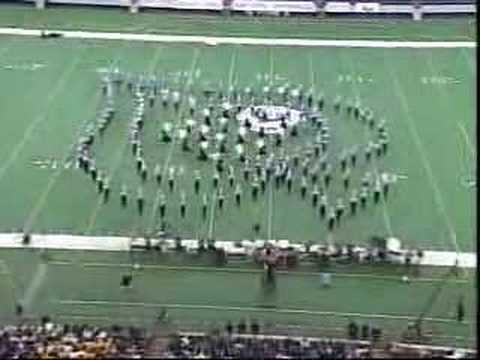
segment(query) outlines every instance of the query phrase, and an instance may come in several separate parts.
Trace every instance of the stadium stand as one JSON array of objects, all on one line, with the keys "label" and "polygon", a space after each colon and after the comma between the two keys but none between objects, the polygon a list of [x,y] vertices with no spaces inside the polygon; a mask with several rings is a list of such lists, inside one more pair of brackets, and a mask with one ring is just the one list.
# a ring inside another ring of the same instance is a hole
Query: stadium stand
[{"label": "stadium stand", "polygon": [[399,343],[378,344],[374,341],[251,334],[240,334],[243,330],[239,328],[237,333],[227,331],[223,333],[179,332],[166,336],[154,346],[151,345],[153,336],[145,329],[137,327],[124,327],[115,325],[102,328],[89,325],[74,325],[53,323],[47,318],[39,324],[3,325],[0,329],[0,359],[37,358],[104,359],[149,358],[195,358],[199,359],[216,358],[240,359],[245,358],[277,358],[281,359],[298,358],[346,359],[391,358],[427,358],[464,359],[475,358],[476,353],[472,350]]},{"label": "stadium stand", "polygon": [[338,340],[326,340],[310,338],[297,338],[278,336],[266,336],[238,335],[226,337],[214,337],[191,333],[189,334],[182,334],[174,338],[170,344],[166,353],[167,357],[184,358],[194,358],[204,356],[208,358],[251,358],[255,357],[264,358],[371,358],[371,345],[367,342],[354,342]]},{"label": "stadium stand", "polygon": [[0,327],[0,358],[5,359],[30,358],[139,358],[144,355],[145,343],[145,335],[144,330],[132,327],[124,328],[116,326],[106,329],[99,328],[87,325],[80,325],[56,324],[47,320],[37,325],[26,324],[15,326],[9,325]]}]

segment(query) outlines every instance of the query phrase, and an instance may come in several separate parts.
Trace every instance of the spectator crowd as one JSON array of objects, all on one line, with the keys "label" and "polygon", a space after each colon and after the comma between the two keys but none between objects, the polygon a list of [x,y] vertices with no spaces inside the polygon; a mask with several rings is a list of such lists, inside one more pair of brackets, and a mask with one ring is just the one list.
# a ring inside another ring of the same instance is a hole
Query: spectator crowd
[{"label": "spectator crowd", "polygon": [[41,324],[6,325],[0,328],[0,359],[50,359],[61,358],[76,359],[141,358],[144,354],[145,334],[143,330],[131,327],[126,328],[115,326],[107,329],[86,325],[64,325],[56,324],[44,319]]},{"label": "spectator crowd", "polygon": [[425,358],[430,357],[463,359],[476,357],[476,353],[470,350],[397,343],[390,343],[384,348],[375,347],[376,341],[366,341],[342,339],[330,339],[266,335],[258,334],[256,327],[252,333],[234,333],[230,331],[213,333],[177,333],[166,339],[159,352],[153,354],[149,344],[154,337],[147,336],[147,332],[144,328],[118,326],[104,327],[97,327],[89,325],[57,324],[46,318],[39,324],[28,324],[0,326],[0,359],[128,359],[137,359],[152,356],[171,359],[190,358],[202,359],[213,358],[227,358],[234,359],[251,358],[262,359],[266,358],[287,359],[315,358],[320,359],[365,359],[382,357],[387,358],[407,357],[416,358]]},{"label": "spectator crowd", "polygon": [[254,358],[263,359],[267,358],[274,359],[302,358],[335,359],[370,358],[370,345],[337,340],[323,340],[317,339],[268,336],[253,336],[243,335],[224,337],[213,337],[200,334],[185,334],[175,338],[170,344],[164,357],[175,358]]}]

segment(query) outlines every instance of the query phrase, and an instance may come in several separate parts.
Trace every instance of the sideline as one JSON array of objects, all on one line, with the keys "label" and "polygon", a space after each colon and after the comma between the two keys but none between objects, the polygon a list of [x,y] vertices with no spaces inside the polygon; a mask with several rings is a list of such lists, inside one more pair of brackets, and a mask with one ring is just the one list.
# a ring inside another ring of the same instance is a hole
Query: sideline
[{"label": "sideline", "polygon": [[[209,45],[229,44],[248,45],[277,46],[329,47],[350,47],[373,48],[475,48],[477,44],[473,41],[394,41],[372,40],[331,40],[291,38],[287,39],[281,38],[226,37],[177,35],[142,34],[136,33],[100,32],[78,31],[65,31],[58,29],[53,29],[46,31],[61,34],[64,38],[83,39],[118,40],[149,42],[193,43],[199,43]],[[29,36],[40,36],[43,30],[38,29],[6,28],[0,28],[0,35]]]}]

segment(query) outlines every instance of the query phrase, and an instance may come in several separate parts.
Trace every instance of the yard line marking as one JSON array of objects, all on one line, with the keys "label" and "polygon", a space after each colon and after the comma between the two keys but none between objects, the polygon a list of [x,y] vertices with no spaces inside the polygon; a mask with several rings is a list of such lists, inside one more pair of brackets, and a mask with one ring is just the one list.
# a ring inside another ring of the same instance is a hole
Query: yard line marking
[{"label": "yard line marking", "polygon": [[[476,151],[475,146],[472,145],[470,139],[463,123],[459,124],[460,128],[461,131],[465,139],[466,143],[472,154],[475,161],[476,157]],[[469,56],[466,51],[466,50],[462,49],[462,53],[463,57],[470,69],[471,73],[475,78],[476,70],[475,64],[472,63]]]},{"label": "yard line marking", "polygon": [[[267,230],[267,240],[273,240],[273,214],[274,208],[273,204],[274,200],[273,189],[273,183],[272,179],[269,180],[268,203],[268,207]],[[273,85],[274,65],[273,48],[269,48],[269,63],[270,83],[270,87],[274,86]]]},{"label": "yard line marking", "polygon": [[[354,317],[359,317],[371,319],[373,318],[378,319],[408,320],[415,320],[419,317],[415,315],[373,314],[367,313],[343,312],[327,311],[322,311],[299,309],[286,309],[245,306],[220,306],[214,305],[192,304],[162,303],[133,302],[113,301],[91,300],[68,300],[57,300],[54,302],[64,305],[71,305],[76,306],[80,305],[89,306],[107,306],[140,307],[182,309],[199,310],[231,311],[250,312],[264,312],[283,314],[297,314],[319,316]],[[449,323],[457,323],[456,319],[433,317],[425,317],[424,320],[432,322]],[[464,324],[470,324],[470,322],[464,322]]]},{"label": "yard line marking", "polygon": [[[47,198],[57,181],[63,173],[65,171],[65,167],[63,165],[71,156],[71,151],[75,146],[75,141],[82,132],[85,126],[90,120],[88,118],[82,122],[78,129],[76,133],[73,141],[68,148],[70,149],[62,160],[60,164],[50,178],[49,181],[30,212],[29,213],[26,220],[24,224],[24,231],[29,232],[37,217],[45,205]],[[92,103],[97,101],[101,90],[97,90],[94,94]]]},{"label": "yard line marking", "polygon": [[313,91],[315,92],[316,88],[316,75],[313,64],[313,56],[311,50],[309,53],[309,66],[311,77],[311,86]]},{"label": "yard line marking", "polygon": [[[140,271],[144,270],[173,271],[194,271],[220,273],[232,273],[262,274],[264,270],[239,268],[221,268],[201,266],[180,266],[158,265],[151,265],[145,264],[141,266]],[[401,276],[364,274],[360,273],[352,273],[332,272],[332,276],[342,278],[366,279],[370,280],[393,281],[397,282],[401,281]],[[80,263],[84,269],[93,268],[132,268],[132,263],[101,263],[94,262],[90,263]],[[277,270],[277,274],[289,276],[309,276],[318,277],[320,272],[297,271]],[[411,278],[410,282],[427,283],[441,282],[445,280],[439,278]],[[54,266],[74,266],[74,262],[60,261],[51,261],[47,264]],[[460,284],[467,284],[469,279],[449,279],[449,283]]]},{"label": "yard line marking", "polygon": [[[469,68],[472,75],[475,75],[476,71],[476,69],[475,65],[471,60],[470,56],[469,55],[465,49],[461,49],[461,53],[463,58],[464,58],[467,63]],[[476,56],[476,55],[477,54],[473,55]]]},{"label": "yard line marking", "polygon": [[273,52],[273,48],[270,47],[269,50],[269,78],[270,86],[273,86],[274,67],[274,61]]},{"label": "yard line marking", "polygon": [[[122,40],[148,42],[172,42],[176,43],[227,44],[274,46],[282,46],[347,47],[382,48],[476,48],[476,41],[391,41],[369,40],[333,40],[290,38],[281,38],[229,37],[202,36],[184,35],[168,35],[112,32],[65,31],[58,29],[50,29],[50,31],[61,34],[65,38],[113,40]],[[0,28],[0,35],[35,36],[39,37],[44,29],[32,29],[10,28]]]},{"label": "yard line marking", "polygon": [[34,276],[28,286],[24,294],[23,298],[21,302],[24,306],[28,308],[33,302],[38,292],[45,281],[46,280],[48,267],[44,262],[40,262],[37,266]]},{"label": "yard line marking", "polygon": [[390,75],[393,80],[394,88],[399,97],[401,106],[405,115],[405,122],[414,142],[421,159],[434,193],[434,199],[437,206],[439,208],[447,226],[452,243],[454,246],[457,254],[461,252],[456,239],[456,232],[450,218],[447,214],[443,198],[434,177],[432,169],[424,148],[420,137],[415,125],[415,123],[411,118],[409,105],[400,85],[398,78],[394,70],[390,66],[384,57],[385,68],[389,71]]},{"label": "yard line marking", "polygon": [[474,147],[471,143],[471,142],[464,125],[463,122],[456,122],[457,125],[464,139],[465,143],[469,150],[472,156],[474,162],[475,162],[476,156],[476,151]]},{"label": "yard line marking", "polygon": [[8,51],[10,48],[9,44],[7,44],[7,45],[1,48],[0,51],[0,57],[4,57],[2,56],[5,55]]},{"label": "yard line marking", "polygon": [[[311,52],[310,51],[309,62],[309,66],[311,81],[311,86],[313,91],[317,90],[316,89],[316,75],[313,64],[313,56]],[[329,246],[333,246],[335,244],[335,240],[334,234],[332,231],[328,231],[326,237],[326,241]]]},{"label": "yard line marking", "polygon": [[[49,182],[44,190],[41,194],[32,210],[28,216],[26,221],[24,225],[24,231],[29,232],[38,215],[43,208],[50,192],[53,188],[60,176],[64,172],[65,168],[62,164],[66,162],[71,156],[71,152],[75,147],[76,141],[81,134],[86,125],[92,120],[87,117],[81,124],[78,128],[72,141],[68,151],[61,164],[50,178]],[[94,100],[93,102],[97,103],[99,99],[100,89],[97,89],[92,99]],[[113,63],[116,64],[120,57],[125,47],[122,47],[114,59]]]},{"label": "yard line marking", "polygon": [[17,302],[18,298],[17,297],[18,292],[17,287],[14,281],[13,275],[9,267],[5,261],[1,260],[0,261],[0,275],[1,277],[5,277],[7,279],[8,285],[10,292],[11,298],[13,299],[13,303]]},{"label": "yard line marking", "polygon": [[[192,84],[196,66],[199,58],[200,50],[199,48],[194,48],[193,53],[191,65],[188,75],[183,87],[181,102],[181,106],[177,118],[177,122],[174,127],[175,131],[179,126],[178,122],[182,122],[183,114],[185,110],[185,102],[186,100],[185,95]],[[156,193],[152,207],[151,217],[150,221],[150,225],[148,228],[148,232],[151,233],[155,225],[155,220],[156,214],[160,199],[161,192],[161,188],[159,188]],[[162,178],[164,179],[166,175],[171,158],[173,154],[175,145],[177,141],[177,136],[174,135],[169,147],[167,157],[166,157],[162,171]]]},{"label": "yard line marking", "polygon": [[[459,129],[464,139],[466,145],[470,152],[472,156],[472,160],[476,160],[476,152],[470,141],[470,139],[465,128],[465,125],[463,121],[455,121],[455,123]],[[427,58],[427,64],[432,75],[433,76],[437,76],[438,72],[435,68],[431,53]],[[448,97],[445,88],[441,86],[437,87],[438,91],[442,96],[444,100],[443,103],[448,105]]]},{"label": "yard line marking", "polygon": [[268,228],[267,239],[270,240],[274,240],[273,237],[272,233],[273,229],[273,214],[274,208],[273,204],[274,200],[273,189],[273,183],[271,179],[270,178],[269,185],[269,194],[268,199],[269,197],[268,210],[269,208],[268,215],[268,225],[267,230]]},{"label": "yard line marking", "polygon": [[[472,154],[473,160],[475,160],[476,156],[475,151],[471,145],[469,138],[467,134],[464,126],[464,122],[460,120],[455,122],[460,131],[464,138],[466,144]],[[427,64],[429,68],[430,73],[434,76],[436,76],[438,72],[435,67],[431,54],[428,54],[427,60]],[[443,103],[448,105],[448,97],[446,92],[444,88],[441,86],[437,88],[443,99]],[[464,273],[465,276],[468,280],[470,277],[468,273]],[[476,331],[472,328],[471,332],[472,334]],[[463,149],[460,145],[461,151],[459,152],[463,153]],[[464,163],[463,160],[462,158],[462,163]],[[462,53],[463,55],[463,48]]]},{"label": "yard line marking", "polygon": [[[116,174],[119,169],[126,150],[128,147],[128,136],[125,136],[125,140],[122,145],[117,151],[115,159],[113,163],[109,170],[109,177],[112,178],[114,174]],[[100,211],[103,201],[101,196],[99,196],[96,204],[89,218],[89,222],[85,234],[89,235],[93,228],[96,223],[98,215]],[[154,55],[148,66],[147,71],[148,74],[153,74],[161,54],[163,47],[159,46],[155,51]]]},{"label": "yard line marking", "polygon": [[[382,213],[384,221],[385,226],[388,233],[389,237],[394,237],[394,233],[392,227],[391,221],[391,217],[388,211],[388,207],[386,202],[384,196],[381,196],[382,209]],[[379,175],[377,160],[375,156],[372,156],[372,162],[374,173],[378,179]],[[356,72],[355,66],[351,60],[347,57],[340,55],[342,59],[347,58],[347,64],[354,75]],[[352,87],[356,98],[360,99],[360,91],[359,91],[355,81],[352,81]],[[368,130],[366,125],[363,130],[364,140],[368,142]],[[339,52],[342,54],[342,51]]]},{"label": "yard line marking", "polygon": [[216,207],[217,193],[214,191],[211,198],[211,204],[209,221],[208,234],[207,236],[208,240],[213,240],[215,214],[216,210]]},{"label": "yard line marking", "polygon": [[[207,238],[210,240],[214,240],[213,236],[214,232],[215,222],[216,204],[218,192],[214,189],[212,192],[211,201],[212,202],[210,212],[208,232]],[[237,49],[235,46],[232,51],[232,54],[229,68],[227,88],[228,100],[230,100],[230,88],[234,81],[235,72],[234,71],[236,64]]]},{"label": "yard line marking", "polygon": [[15,162],[23,149],[32,136],[34,131],[40,123],[46,119],[51,105],[60,91],[64,89],[67,80],[80,62],[81,56],[86,50],[82,49],[79,56],[76,56],[71,63],[61,75],[54,88],[49,93],[45,103],[46,105],[43,110],[29,125],[25,131],[22,138],[19,141],[8,158],[0,169],[0,183],[7,172],[7,171]]},{"label": "yard line marking", "polygon": [[[100,320],[105,323],[112,319],[107,316],[101,316],[87,315],[67,314],[61,314],[55,317],[62,319],[72,319],[91,320]],[[118,316],[114,318],[118,321]],[[124,320],[126,319],[121,319]]]}]

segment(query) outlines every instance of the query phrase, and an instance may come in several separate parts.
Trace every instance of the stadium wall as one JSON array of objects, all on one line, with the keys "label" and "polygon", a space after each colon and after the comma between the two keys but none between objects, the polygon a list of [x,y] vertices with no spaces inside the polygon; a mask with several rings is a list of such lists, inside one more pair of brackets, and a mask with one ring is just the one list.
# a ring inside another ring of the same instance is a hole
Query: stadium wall
[{"label": "stadium wall", "polygon": [[476,3],[466,3],[461,0],[450,3],[429,3],[415,6],[411,3],[400,2],[396,3],[387,3],[367,1],[327,1],[317,0],[313,1],[295,0],[169,0],[22,0],[26,3],[37,3],[41,2],[45,5],[81,5],[119,7],[127,7],[134,10],[149,9],[161,9],[199,11],[210,11],[217,12],[228,11],[237,13],[256,14],[306,14],[357,15],[363,16],[367,15],[408,15],[420,20],[419,14],[439,15],[460,14],[476,14]]}]

